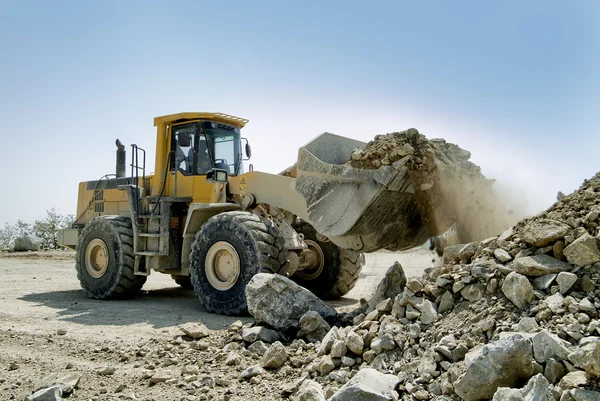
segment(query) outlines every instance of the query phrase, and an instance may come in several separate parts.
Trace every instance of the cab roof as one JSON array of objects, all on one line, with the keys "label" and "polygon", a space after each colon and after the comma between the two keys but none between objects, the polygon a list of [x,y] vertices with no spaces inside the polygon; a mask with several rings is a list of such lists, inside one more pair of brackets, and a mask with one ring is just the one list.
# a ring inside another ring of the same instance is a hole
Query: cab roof
[{"label": "cab roof", "polygon": [[156,117],[154,119],[154,126],[158,126],[164,124],[170,124],[192,120],[204,119],[231,125],[238,128],[243,128],[250,120],[218,112],[185,112]]}]

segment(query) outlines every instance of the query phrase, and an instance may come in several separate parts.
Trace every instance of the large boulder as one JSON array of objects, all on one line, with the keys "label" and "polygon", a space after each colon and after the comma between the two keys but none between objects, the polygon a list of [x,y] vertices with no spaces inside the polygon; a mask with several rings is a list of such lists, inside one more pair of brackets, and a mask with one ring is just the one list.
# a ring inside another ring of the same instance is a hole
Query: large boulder
[{"label": "large boulder", "polygon": [[520,234],[521,239],[531,245],[539,247],[543,247],[563,238],[572,229],[567,224],[554,220],[542,220],[530,223],[521,229]]},{"label": "large boulder", "polygon": [[252,278],[246,288],[248,311],[257,321],[266,323],[278,330],[298,329],[300,318],[307,312],[313,310],[325,319],[333,319],[337,314],[336,310],[326,304],[314,294],[286,277],[277,274],[259,273]]},{"label": "large boulder", "polygon": [[550,274],[557,274],[564,271],[569,271],[573,269],[569,264],[561,261],[551,256],[544,254],[522,257],[513,260],[508,267],[512,268],[515,272],[528,276],[542,276]]},{"label": "large boulder", "polygon": [[532,343],[518,333],[510,337],[483,346],[473,358],[466,371],[454,384],[455,393],[467,401],[473,401],[492,398],[498,387],[511,387],[520,381],[528,380],[534,374]]},{"label": "large boulder", "polygon": [[596,239],[587,233],[578,238],[563,250],[564,255],[570,263],[581,267],[593,264],[600,261],[600,251],[599,251]]},{"label": "large boulder", "polygon": [[363,368],[332,396],[329,400],[332,401],[388,401],[392,399],[392,393],[399,381],[398,376],[391,374],[384,374],[372,368]]},{"label": "large boulder", "polygon": [[379,283],[373,296],[369,302],[367,312],[373,311],[380,302],[389,298],[391,299],[395,299],[396,295],[402,293],[407,282],[406,276],[400,263],[396,261],[393,265],[389,267],[384,277]]},{"label": "large boulder", "polygon": [[493,401],[511,401],[532,400],[539,401],[554,401],[550,385],[547,379],[542,374],[538,374],[532,378],[531,378],[525,387],[521,389],[517,389],[502,387],[497,390],[493,397]]},{"label": "large boulder", "polygon": [[39,251],[41,246],[41,241],[36,237],[28,235],[24,235],[26,236],[21,236],[17,237],[14,241],[13,250],[18,252],[25,251]]}]

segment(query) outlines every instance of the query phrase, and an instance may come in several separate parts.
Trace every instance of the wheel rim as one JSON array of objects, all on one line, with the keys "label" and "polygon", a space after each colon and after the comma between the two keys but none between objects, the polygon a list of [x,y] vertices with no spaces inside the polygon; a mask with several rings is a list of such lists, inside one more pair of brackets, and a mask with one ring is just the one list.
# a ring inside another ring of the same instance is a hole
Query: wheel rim
[{"label": "wheel rim", "polygon": [[89,243],[86,249],[85,258],[86,271],[94,278],[101,278],[107,271],[109,264],[109,256],[108,247],[102,239],[96,238]]},{"label": "wheel rim", "polygon": [[210,284],[216,289],[220,291],[225,291],[233,287],[239,278],[240,272],[240,258],[235,248],[227,242],[223,241],[219,241],[212,245],[208,251],[205,261],[205,270],[206,276]]},{"label": "wheel rim", "polygon": [[296,275],[300,278],[304,280],[313,280],[320,276],[324,268],[325,260],[324,253],[320,246],[316,242],[311,240],[305,239],[304,241],[310,250],[311,250],[317,255],[318,261],[315,267],[311,269],[307,269],[301,270],[296,272]]}]

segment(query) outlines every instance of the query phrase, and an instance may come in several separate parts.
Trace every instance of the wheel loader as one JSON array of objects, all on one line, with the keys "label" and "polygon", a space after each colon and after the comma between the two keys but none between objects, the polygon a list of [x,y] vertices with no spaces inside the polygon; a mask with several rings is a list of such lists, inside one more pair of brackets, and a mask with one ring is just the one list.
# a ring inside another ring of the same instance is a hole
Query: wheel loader
[{"label": "wheel loader", "polygon": [[258,272],[276,273],[290,278],[324,299],[341,297],[354,287],[364,263],[364,254],[381,249],[398,250],[420,245],[432,236],[444,232],[449,225],[432,228],[424,219],[422,202],[418,202],[418,188],[413,185],[409,170],[401,165],[391,165],[372,170],[356,169],[347,165],[353,151],[365,143],[329,133],[320,135],[298,150],[298,158],[292,166],[279,174],[244,170],[243,162],[251,157],[251,145],[240,133],[249,120],[221,113],[185,112],[155,118],[156,136],[156,153],[153,173],[146,174],[146,151],[132,144],[128,170],[125,146],[116,139],[116,171],[97,180],[79,183],[76,219],[71,228],[59,231],[59,244],[76,250],[76,272],[82,287],[90,298],[107,299],[129,296],[139,291],[152,271],[168,274],[182,287],[193,289],[203,307],[217,314],[238,315],[246,311],[245,285]]}]

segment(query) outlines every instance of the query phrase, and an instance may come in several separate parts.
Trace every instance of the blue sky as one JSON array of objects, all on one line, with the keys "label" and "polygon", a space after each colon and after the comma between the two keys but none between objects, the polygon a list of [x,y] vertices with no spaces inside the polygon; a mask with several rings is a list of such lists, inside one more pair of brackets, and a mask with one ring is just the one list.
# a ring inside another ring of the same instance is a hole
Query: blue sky
[{"label": "blue sky", "polygon": [[534,213],[552,204],[557,191],[570,192],[600,169],[599,107],[600,103],[600,26],[600,3],[593,1],[414,2],[394,1],[356,2],[352,1],[304,2],[103,1],[77,2],[4,1],[0,10],[0,122],[0,158],[7,173],[0,208],[0,222],[40,219],[51,206],[63,213],[75,213],[77,183],[114,172],[114,139],[146,147],[152,157],[155,140],[153,117],[183,111],[220,111],[251,119],[244,133],[252,143],[254,169],[276,173],[293,164],[299,147],[324,130],[366,141],[375,135],[415,127],[428,137],[443,137],[473,152],[472,160],[488,175],[509,186],[513,197]]}]

